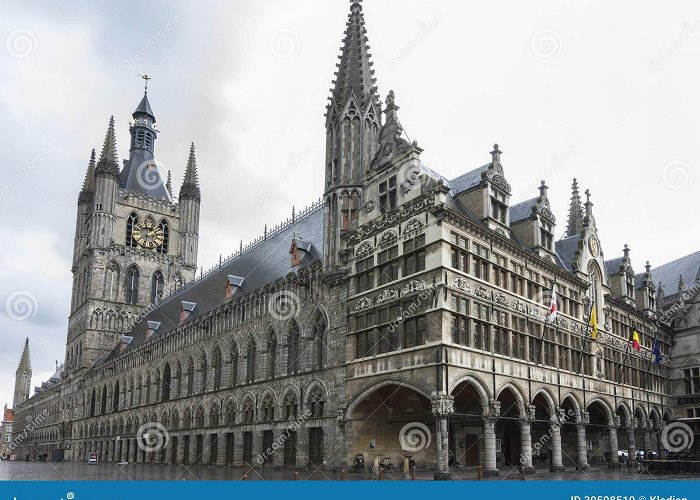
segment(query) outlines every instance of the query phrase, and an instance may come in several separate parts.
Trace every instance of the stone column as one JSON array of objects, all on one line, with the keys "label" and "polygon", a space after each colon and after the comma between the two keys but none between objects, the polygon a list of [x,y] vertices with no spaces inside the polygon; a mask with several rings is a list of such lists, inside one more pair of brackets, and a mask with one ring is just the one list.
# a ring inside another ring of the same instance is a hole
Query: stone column
[{"label": "stone column", "polygon": [[211,443],[210,439],[213,434],[203,433],[202,444],[202,452],[201,461],[202,465],[209,465],[210,461],[211,449],[210,450]]},{"label": "stone column", "polygon": [[448,418],[450,414],[454,413],[454,396],[445,394],[433,394],[432,399],[432,412],[436,419],[436,471],[434,474],[434,479],[451,479],[451,474],[449,467],[449,445]]},{"label": "stone column", "polygon": [[618,447],[617,432],[620,422],[619,416],[614,416],[614,420],[613,425],[608,426],[609,437],[610,445],[610,457],[609,468],[614,468],[619,467],[618,451]]},{"label": "stone column", "polygon": [[189,464],[194,464],[197,459],[197,441],[196,434],[191,434],[190,436],[189,455]]},{"label": "stone column", "polygon": [[536,470],[532,463],[532,444],[531,429],[532,423],[535,419],[535,405],[527,405],[525,409],[525,417],[520,420],[521,448],[521,453],[520,462],[524,469],[525,474],[534,474]]},{"label": "stone column", "polygon": [[121,444],[122,442],[121,449],[121,456],[120,460],[123,462],[127,462],[128,461],[127,450],[127,445],[128,441],[122,439]]},{"label": "stone column", "polygon": [[136,450],[137,446],[135,438],[130,441],[129,452],[129,456],[128,461],[133,464],[136,460]]},{"label": "stone column", "polygon": [[590,418],[589,413],[584,411],[581,415],[580,421],[576,423],[577,431],[577,444],[578,456],[577,469],[582,470],[586,470],[590,467],[587,461],[587,452],[586,429],[588,422],[589,424]]},{"label": "stone column", "polygon": [[636,464],[636,450],[635,431],[637,423],[637,418],[632,417],[627,428],[628,452],[628,463]]},{"label": "stone column", "polygon": [[551,420],[550,428],[551,436],[551,459],[550,472],[563,472],[565,469],[563,465],[562,454],[561,431],[561,423],[565,418],[565,410],[558,408],[556,414]]},{"label": "stone column", "polygon": [[645,453],[645,457],[645,458],[649,458],[646,455],[646,454],[651,448],[651,433],[652,429],[650,420],[649,422],[648,420],[645,427],[644,426],[643,442],[643,446]]},{"label": "stone column", "polygon": [[500,414],[500,401],[491,401],[488,407],[484,411],[484,433],[483,437],[484,443],[484,466],[483,471],[484,477],[496,477],[500,474],[497,468],[496,451],[496,437],[495,430],[496,422]]}]

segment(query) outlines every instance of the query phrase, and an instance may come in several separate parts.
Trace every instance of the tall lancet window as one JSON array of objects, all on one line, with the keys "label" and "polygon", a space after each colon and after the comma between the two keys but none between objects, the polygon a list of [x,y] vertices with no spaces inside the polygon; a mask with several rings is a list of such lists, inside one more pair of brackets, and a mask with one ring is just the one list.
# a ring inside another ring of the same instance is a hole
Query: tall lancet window
[{"label": "tall lancet window", "polygon": [[133,235],[133,231],[135,227],[139,222],[139,218],[136,213],[132,212],[127,219],[126,232],[126,246],[132,247],[136,247],[137,243]]},{"label": "tall lancet window", "polygon": [[164,290],[164,277],[161,271],[159,269],[153,273],[151,283],[151,303],[156,304],[163,298]]},{"label": "tall lancet window", "polygon": [[134,305],[138,303],[138,293],[140,274],[139,269],[135,266],[131,266],[126,273],[126,281],[125,285],[126,291],[126,303]]},{"label": "tall lancet window", "polygon": [[164,219],[159,223],[159,227],[162,233],[163,237],[162,243],[155,249],[159,253],[167,254],[168,250],[169,240],[169,226],[167,221]]}]

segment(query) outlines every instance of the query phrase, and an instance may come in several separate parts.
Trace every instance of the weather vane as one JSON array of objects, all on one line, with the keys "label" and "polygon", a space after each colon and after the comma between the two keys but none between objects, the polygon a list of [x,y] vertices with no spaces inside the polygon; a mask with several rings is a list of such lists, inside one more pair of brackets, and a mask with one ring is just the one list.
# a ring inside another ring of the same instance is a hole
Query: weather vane
[{"label": "weather vane", "polygon": [[139,75],[141,78],[145,80],[145,94],[147,94],[147,90],[148,82],[151,78],[152,79],[149,75],[145,74],[143,75]]}]

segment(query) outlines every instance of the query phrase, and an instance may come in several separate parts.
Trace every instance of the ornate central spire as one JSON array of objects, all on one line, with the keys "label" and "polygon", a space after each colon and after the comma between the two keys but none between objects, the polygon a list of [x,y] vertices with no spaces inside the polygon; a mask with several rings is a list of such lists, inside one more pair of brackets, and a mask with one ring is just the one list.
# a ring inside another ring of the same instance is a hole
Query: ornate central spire
[{"label": "ornate central spire", "polygon": [[567,227],[567,236],[572,236],[580,234],[583,229],[583,214],[581,198],[579,192],[578,183],[575,177],[572,184],[572,193],[568,218]]},{"label": "ornate central spire", "polygon": [[350,97],[354,95],[363,111],[371,103],[378,104],[379,99],[370,57],[367,33],[362,7],[359,1],[354,1],[351,6],[342,47],[335,79],[329,106],[334,108],[338,114],[342,111]]}]

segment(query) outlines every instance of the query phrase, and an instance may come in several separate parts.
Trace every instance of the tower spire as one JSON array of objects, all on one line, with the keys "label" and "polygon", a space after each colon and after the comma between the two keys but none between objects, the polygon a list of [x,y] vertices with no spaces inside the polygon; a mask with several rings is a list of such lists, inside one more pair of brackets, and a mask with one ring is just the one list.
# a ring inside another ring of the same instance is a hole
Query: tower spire
[{"label": "tower spire", "polygon": [[94,147],[91,152],[91,155],[80,195],[80,200],[86,200],[91,199],[95,189],[95,183],[96,155]]},{"label": "tower spire", "polygon": [[364,17],[360,0],[352,2],[341,49],[340,61],[337,65],[338,70],[335,74],[336,78],[333,82],[333,86],[330,106],[337,112],[342,112],[349,98],[354,95],[363,111],[371,102],[378,106],[379,99],[377,92],[376,81],[372,67],[371,57]]},{"label": "tower spire", "polygon": [[190,149],[188,160],[183,182],[179,193],[180,198],[187,197],[193,198],[197,200],[201,199],[201,194],[199,186],[195,153],[195,146],[192,142]]},{"label": "tower spire", "polygon": [[581,233],[583,229],[583,215],[582,204],[579,192],[578,183],[575,177],[572,184],[572,193],[568,218],[567,225],[567,236],[573,236]]},{"label": "tower spire", "polygon": [[26,338],[20,361],[16,370],[15,385],[13,401],[13,408],[27,400],[29,397],[29,392],[31,384],[31,379],[32,373],[28,338]]},{"label": "tower spire", "polygon": [[96,167],[96,173],[105,173],[111,175],[118,175],[118,162],[116,146],[116,139],[114,127],[114,116],[111,116],[100,157]]}]

